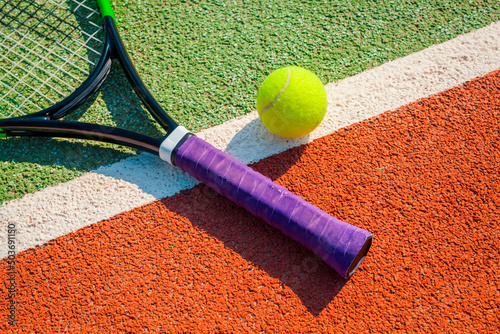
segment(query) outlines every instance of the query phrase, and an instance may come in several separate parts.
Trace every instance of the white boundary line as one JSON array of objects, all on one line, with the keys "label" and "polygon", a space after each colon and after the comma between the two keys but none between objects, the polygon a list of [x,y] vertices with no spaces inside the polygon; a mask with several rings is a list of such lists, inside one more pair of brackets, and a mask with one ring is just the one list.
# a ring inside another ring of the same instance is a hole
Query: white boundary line
[{"label": "white boundary line", "polygon": [[[332,133],[343,127],[350,125],[456,86],[500,68],[500,21],[486,27],[416,53],[396,60],[344,80],[326,85],[329,102],[327,115],[321,126],[306,138],[287,140],[273,135],[262,126],[256,112],[229,121],[219,126],[202,131],[197,135],[247,164]],[[158,199],[170,196],[182,190],[192,187],[198,182],[152,155],[145,153],[86,174],[73,180],[6,203],[0,209],[1,230],[6,232],[8,223],[14,223],[18,232],[16,239],[18,252],[38,245],[91,224]],[[7,256],[7,233],[0,233],[0,258]]]}]

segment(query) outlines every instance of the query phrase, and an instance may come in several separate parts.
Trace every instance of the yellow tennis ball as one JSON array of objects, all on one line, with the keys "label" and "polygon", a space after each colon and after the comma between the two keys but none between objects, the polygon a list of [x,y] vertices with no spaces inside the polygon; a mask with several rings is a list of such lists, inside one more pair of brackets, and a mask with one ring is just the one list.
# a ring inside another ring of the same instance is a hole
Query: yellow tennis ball
[{"label": "yellow tennis ball", "polygon": [[281,68],[273,72],[265,79],[260,88],[257,95],[257,108],[260,118],[265,126],[273,133],[280,136],[290,138],[296,138],[307,134],[312,131],[320,124],[324,117],[327,109],[327,100],[326,91],[320,79],[312,72],[303,68],[294,66],[290,66]]}]

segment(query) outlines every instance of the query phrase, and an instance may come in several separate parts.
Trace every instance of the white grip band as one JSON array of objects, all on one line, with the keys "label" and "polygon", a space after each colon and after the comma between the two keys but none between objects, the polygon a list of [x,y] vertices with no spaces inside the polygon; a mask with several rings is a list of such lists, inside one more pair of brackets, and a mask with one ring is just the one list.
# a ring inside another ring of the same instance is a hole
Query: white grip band
[{"label": "white grip band", "polygon": [[173,163],[171,160],[173,151],[186,134],[191,133],[187,129],[182,126],[177,126],[173,131],[161,144],[159,150],[159,155],[161,159],[173,165]]}]

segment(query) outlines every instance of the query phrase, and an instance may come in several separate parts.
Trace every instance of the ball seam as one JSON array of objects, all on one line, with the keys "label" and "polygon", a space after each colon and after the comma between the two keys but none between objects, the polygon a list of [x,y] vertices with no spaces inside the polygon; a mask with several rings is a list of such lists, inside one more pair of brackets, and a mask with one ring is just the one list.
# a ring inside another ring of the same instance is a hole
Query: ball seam
[{"label": "ball seam", "polygon": [[291,74],[291,70],[292,69],[288,68],[289,74],[288,72],[287,80],[286,84],[285,84],[280,93],[275,99],[272,103],[262,109],[259,114],[260,118],[262,116],[264,112],[271,108],[279,99],[282,96],[290,82]]}]

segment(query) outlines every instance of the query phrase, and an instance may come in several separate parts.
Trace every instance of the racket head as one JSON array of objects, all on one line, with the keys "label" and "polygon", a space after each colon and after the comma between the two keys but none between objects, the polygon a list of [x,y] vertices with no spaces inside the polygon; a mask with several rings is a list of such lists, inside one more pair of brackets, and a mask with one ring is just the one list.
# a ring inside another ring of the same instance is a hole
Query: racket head
[{"label": "racket head", "polygon": [[51,119],[58,119],[68,115],[92,95],[102,84],[111,67],[111,61],[105,45],[105,33],[103,28],[101,15],[94,0],[0,0],[0,118],[7,118],[33,116],[46,116]]}]

